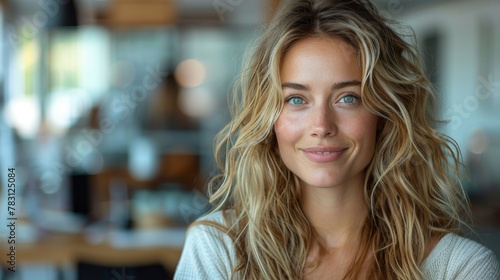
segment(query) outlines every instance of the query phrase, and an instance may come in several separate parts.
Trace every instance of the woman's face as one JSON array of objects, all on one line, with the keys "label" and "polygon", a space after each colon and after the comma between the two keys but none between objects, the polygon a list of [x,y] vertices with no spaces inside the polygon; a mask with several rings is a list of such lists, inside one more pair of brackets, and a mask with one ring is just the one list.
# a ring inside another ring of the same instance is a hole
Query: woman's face
[{"label": "woman's face", "polygon": [[377,116],[367,111],[361,101],[361,83],[362,73],[355,50],[341,39],[333,38],[309,38],[297,41],[286,53],[282,61],[280,72],[284,102],[283,109],[274,126],[281,157],[286,166],[300,179],[303,186],[320,187],[324,188],[359,184],[364,182],[366,168],[373,156],[376,139]]}]

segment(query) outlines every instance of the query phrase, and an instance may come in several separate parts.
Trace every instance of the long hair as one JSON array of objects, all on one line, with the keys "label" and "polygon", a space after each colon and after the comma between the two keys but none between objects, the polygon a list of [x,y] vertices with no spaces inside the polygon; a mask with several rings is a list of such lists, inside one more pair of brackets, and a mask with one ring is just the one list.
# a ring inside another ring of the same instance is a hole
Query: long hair
[{"label": "long hair", "polygon": [[357,0],[297,0],[286,2],[264,28],[260,37],[247,56],[233,96],[232,121],[216,136],[214,150],[220,173],[209,182],[209,195],[214,211],[222,211],[227,219],[225,224],[209,223],[233,237],[237,259],[232,278],[241,279],[303,279],[307,269],[306,257],[316,235],[299,205],[300,190],[297,177],[286,168],[280,157],[273,128],[283,105],[279,69],[284,53],[296,42],[305,38],[319,36],[341,38],[357,51],[362,72],[362,102],[367,109],[381,119],[374,156],[368,167],[364,190],[370,212],[360,243],[364,245],[343,278],[353,279],[359,276],[362,260],[369,252],[373,257],[369,273],[370,279],[422,279],[420,267],[429,238],[460,230],[462,210],[468,212],[468,205],[460,183],[460,152],[455,142],[434,129],[430,106],[434,96],[433,87],[425,75],[414,47],[405,39],[413,39],[412,35],[397,31],[392,23],[385,19],[369,1]]}]

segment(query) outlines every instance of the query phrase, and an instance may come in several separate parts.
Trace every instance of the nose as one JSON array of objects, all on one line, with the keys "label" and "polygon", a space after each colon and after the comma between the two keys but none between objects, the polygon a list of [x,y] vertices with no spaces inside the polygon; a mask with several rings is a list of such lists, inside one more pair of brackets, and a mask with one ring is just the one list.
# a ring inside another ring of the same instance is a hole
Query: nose
[{"label": "nose", "polygon": [[324,105],[313,108],[310,114],[309,119],[311,132],[311,136],[316,137],[322,138],[334,136],[337,132],[337,126],[334,111],[327,105]]}]

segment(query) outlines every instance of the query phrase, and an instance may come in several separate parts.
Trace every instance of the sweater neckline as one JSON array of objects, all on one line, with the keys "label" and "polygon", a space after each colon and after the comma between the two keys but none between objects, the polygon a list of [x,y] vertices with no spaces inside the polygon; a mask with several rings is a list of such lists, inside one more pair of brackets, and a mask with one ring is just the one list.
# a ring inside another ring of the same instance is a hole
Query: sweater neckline
[{"label": "sweater neckline", "polygon": [[442,252],[444,248],[446,248],[450,242],[454,234],[453,233],[449,233],[445,235],[436,243],[436,244],[429,254],[428,255],[422,262],[421,267],[423,268],[432,263],[435,259],[439,257],[440,252]]}]

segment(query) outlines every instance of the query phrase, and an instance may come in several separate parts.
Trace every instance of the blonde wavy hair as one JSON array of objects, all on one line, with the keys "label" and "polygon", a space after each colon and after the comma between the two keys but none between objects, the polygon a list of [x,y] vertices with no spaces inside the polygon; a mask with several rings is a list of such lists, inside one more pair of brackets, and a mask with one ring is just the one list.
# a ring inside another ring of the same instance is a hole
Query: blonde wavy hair
[{"label": "blonde wavy hair", "polygon": [[280,64],[284,54],[295,42],[308,37],[323,36],[341,38],[351,45],[358,53],[362,70],[362,101],[365,107],[381,119],[374,156],[368,167],[364,190],[366,203],[370,210],[360,242],[362,246],[343,279],[354,279],[359,277],[361,265],[368,254],[374,255],[370,271],[370,279],[421,279],[423,275],[420,269],[427,245],[433,237],[460,231],[462,213],[468,213],[468,203],[460,183],[460,152],[455,142],[434,129],[430,105],[434,97],[433,87],[425,75],[414,47],[404,39],[413,39],[413,35],[396,30],[394,23],[385,19],[369,0],[299,0],[285,2],[271,21],[265,25],[261,35],[245,61],[241,75],[234,91],[231,122],[216,136],[214,150],[220,173],[209,182],[208,191],[214,211],[223,211],[226,223],[206,222],[232,237],[236,252],[236,266],[233,272],[233,279],[304,279],[307,268],[306,258],[311,245],[318,240],[299,204],[300,190],[297,177],[286,168],[279,155],[273,127],[284,103],[279,75]]}]

